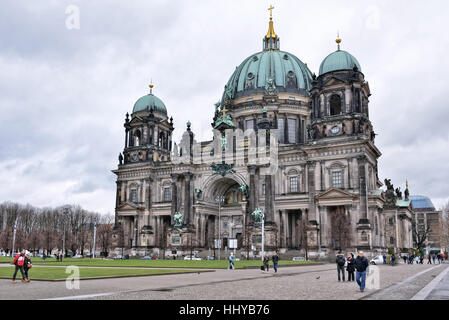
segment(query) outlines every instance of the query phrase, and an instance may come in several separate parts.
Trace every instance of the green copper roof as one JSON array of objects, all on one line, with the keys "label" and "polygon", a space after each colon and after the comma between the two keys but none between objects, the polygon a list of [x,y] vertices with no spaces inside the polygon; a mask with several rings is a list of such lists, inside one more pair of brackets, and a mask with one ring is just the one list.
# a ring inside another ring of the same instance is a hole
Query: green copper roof
[{"label": "green copper roof", "polygon": [[359,63],[356,58],[349,53],[345,51],[341,50],[337,50],[326,57],[323,61],[320,66],[319,75],[334,71],[343,70],[352,70],[356,66],[361,73],[361,68]]},{"label": "green copper roof", "polygon": [[294,55],[280,50],[267,50],[252,55],[245,59],[236,69],[230,78],[226,86],[223,96],[223,100],[230,99],[261,92],[264,92],[268,82],[270,85],[272,80],[277,92],[290,92],[308,95],[308,91],[311,87],[312,75],[310,71],[306,65]]},{"label": "green copper roof", "polygon": [[157,97],[151,93],[149,94],[144,96],[138,99],[134,106],[133,110],[133,114],[134,113],[141,111],[150,111],[152,107],[154,108],[154,112],[159,112],[164,114],[167,115],[167,110],[163,102]]},{"label": "green copper roof", "polygon": [[409,206],[411,202],[410,200],[397,200],[396,202],[396,206],[401,207],[409,207]]}]

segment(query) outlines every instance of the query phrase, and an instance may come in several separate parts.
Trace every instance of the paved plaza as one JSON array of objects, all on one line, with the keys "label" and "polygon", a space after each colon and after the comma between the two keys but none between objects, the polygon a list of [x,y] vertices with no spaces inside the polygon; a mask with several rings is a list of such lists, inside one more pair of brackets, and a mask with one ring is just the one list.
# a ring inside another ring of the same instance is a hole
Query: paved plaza
[{"label": "paved plaza", "polygon": [[216,270],[212,272],[189,274],[154,276],[80,281],[80,289],[67,290],[65,281],[59,282],[33,281],[27,284],[21,283],[13,284],[10,280],[0,279],[0,299],[161,299],[189,299],[193,300],[212,299],[220,300],[225,299],[251,300],[256,299],[279,299],[298,300],[321,299],[341,299],[345,300],[368,299],[382,300],[399,299],[449,299],[449,264],[441,265],[407,265],[401,264],[394,267],[387,265],[378,266],[380,290],[369,289],[362,293],[358,290],[357,284],[353,282],[338,282],[335,264],[323,264],[323,265],[288,267],[280,268],[276,275],[272,271],[265,273],[257,269],[231,270]]}]

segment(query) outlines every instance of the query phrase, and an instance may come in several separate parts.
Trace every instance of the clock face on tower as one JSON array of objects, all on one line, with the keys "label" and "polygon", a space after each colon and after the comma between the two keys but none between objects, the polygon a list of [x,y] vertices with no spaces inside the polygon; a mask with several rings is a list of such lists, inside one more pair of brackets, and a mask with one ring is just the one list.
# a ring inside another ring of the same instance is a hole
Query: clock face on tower
[{"label": "clock face on tower", "polygon": [[335,126],[331,128],[331,133],[334,134],[338,134],[340,132],[340,128],[337,126]]}]

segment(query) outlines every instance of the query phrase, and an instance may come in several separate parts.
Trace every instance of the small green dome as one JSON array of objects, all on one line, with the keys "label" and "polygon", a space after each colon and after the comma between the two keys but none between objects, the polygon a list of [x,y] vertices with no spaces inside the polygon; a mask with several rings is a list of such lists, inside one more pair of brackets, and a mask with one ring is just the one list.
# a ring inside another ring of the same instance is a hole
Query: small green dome
[{"label": "small green dome", "polygon": [[268,82],[272,82],[278,92],[288,92],[308,95],[308,91],[311,87],[312,75],[309,69],[302,61],[292,54],[278,50],[267,50],[254,54],[245,59],[235,70],[225,87],[225,91],[223,95],[223,99],[232,99],[265,91]]},{"label": "small green dome", "polygon": [[343,70],[351,70],[356,66],[361,73],[361,68],[359,63],[356,58],[349,53],[345,51],[341,50],[337,50],[326,57],[323,61],[320,66],[319,75],[322,75],[329,72]]},{"label": "small green dome", "polygon": [[142,111],[149,111],[153,108],[154,112],[159,112],[165,115],[167,115],[167,110],[163,102],[157,97],[151,93],[149,94],[144,96],[138,99],[134,106],[133,110],[133,114],[134,113]]}]

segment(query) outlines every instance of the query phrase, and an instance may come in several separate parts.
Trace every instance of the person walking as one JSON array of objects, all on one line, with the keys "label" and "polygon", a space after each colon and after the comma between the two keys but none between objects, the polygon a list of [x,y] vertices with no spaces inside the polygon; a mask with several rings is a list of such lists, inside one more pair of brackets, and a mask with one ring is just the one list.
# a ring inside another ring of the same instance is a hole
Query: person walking
[{"label": "person walking", "polygon": [[407,255],[403,255],[402,257],[404,261],[404,264],[408,263],[407,262]]},{"label": "person walking", "polygon": [[418,263],[423,264],[424,257],[421,253],[420,258],[420,262]]},{"label": "person walking", "polygon": [[431,259],[431,257],[429,253],[427,257],[428,261],[427,264],[432,264]]},{"label": "person walking", "polygon": [[277,273],[278,263],[280,259],[279,256],[279,252],[280,251],[276,250],[274,255],[272,257],[274,272]]},{"label": "person walking", "polygon": [[441,264],[441,254],[439,253],[438,252],[437,257],[438,263]]},{"label": "person walking", "polygon": [[396,258],[394,254],[395,253],[391,254],[391,265],[394,266],[395,264],[395,260]]},{"label": "person walking", "polygon": [[338,281],[341,281],[340,272],[342,275],[342,280],[345,281],[345,270],[344,268],[346,260],[345,259],[344,255],[339,251],[336,257],[337,270],[338,276]]},{"label": "person walking", "polygon": [[233,270],[235,269],[234,264],[234,257],[232,252],[231,252],[229,257],[228,260],[229,264],[228,262],[228,268],[227,268],[228,270],[232,269]]},{"label": "person walking", "polygon": [[352,252],[347,258],[347,266],[348,278],[348,282],[351,281],[355,281],[355,274],[354,276],[355,268],[355,258]]},{"label": "person walking", "polygon": [[387,264],[387,258],[385,254],[383,254],[383,264]]},{"label": "person walking", "polygon": [[270,260],[267,254],[265,254],[264,257],[263,261],[264,271],[268,272],[269,270],[269,262]]},{"label": "person walking", "polygon": [[357,258],[355,260],[354,266],[356,270],[356,281],[359,286],[361,292],[364,292],[365,288],[366,274],[367,268],[369,267],[369,263],[367,258],[364,255],[363,251],[359,251],[358,254]]},{"label": "person walking", "polygon": [[46,259],[46,257],[45,250],[44,252],[43,250],[42,259],[44,263]]},{"label": "person walking", "polygon": [[433,255],[431,256],[433,264],[435,264],[435,260],[436,258],[435,254],[431,254]]},{"label": "person walking", "polygon": [[30,252],[26,251],[25,254],[24,264],[23,266],[25,278],[25,282],[30,282],[29,275],[28,273],[32,266],[32,263],[30,257]]},{"label": "person walking", "polygon": [[12,282],[15,283],[16,283],[16,276],[18,271],[20,270],[22,277],[22,282],[25,282],[24,270],[23,268],[25,257],[24,258],[25,252],[25,250],[22,250],[22,252],[18,253],[15,257],[13,261],[13,263],[15,266],[15,270],[13,276]]}]

